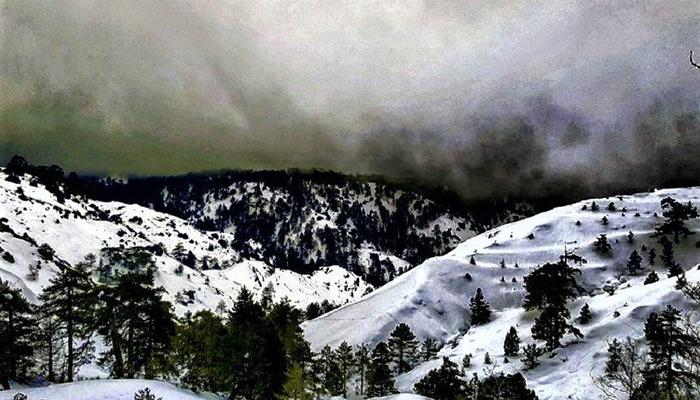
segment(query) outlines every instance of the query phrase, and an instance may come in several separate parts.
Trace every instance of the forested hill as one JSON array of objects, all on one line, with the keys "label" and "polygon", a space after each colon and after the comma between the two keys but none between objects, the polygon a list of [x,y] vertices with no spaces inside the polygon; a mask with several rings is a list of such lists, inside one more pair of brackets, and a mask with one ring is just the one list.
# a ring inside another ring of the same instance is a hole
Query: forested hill
[{"label": "forested hill", "polygon": [[447,190],[413,190],[403,186],[384,182],[379,178],[347,176],[332,172],[272,171],[231,171],[167,177],[138,177],[121,180],[107,177],[65,175],[59,167],[34,167],[20,157],[15,157],[8,165],[8,171],[27,172],[40,176],[45,181],[62,180],[69,192],[83,194],[92,199],[141,205],[185,219],[199,229],[230,233],[234,239],[225,244],[240,253],[243,258],[263,261],[269,265],[302,273],[311,273],[321,266],[338,265],[363,277],[370,283],[377,286],[430,257],[446,253],[466,239],[489,228],[533,214],[537,210],[530,203],[503,199],[466,203]]},{"label": "forested hill", "polygon": [[247,257],[264,261],[271,265],[304,273],[311,272],[319,265],[340,265],[366,278],[372,284],[379,285],[391,279],[407,265],[384,255],[396,257],[413,266],[428,258],[445,253],[467,238],[491,226],[529,215],[533,209],[523,204],[505,201],[493,202],[492,207],[476,206],[471,211],[447,192],[416,192],[394,185],[327,172],[263,171],[259,172],[231,172],[163,178],[137,178],[122,182],[111,180],[98,180],[93,197],[105,200],[112,199],[140,204],[187,219],[202,229],[232,232],[235,237],[234,247]]}]

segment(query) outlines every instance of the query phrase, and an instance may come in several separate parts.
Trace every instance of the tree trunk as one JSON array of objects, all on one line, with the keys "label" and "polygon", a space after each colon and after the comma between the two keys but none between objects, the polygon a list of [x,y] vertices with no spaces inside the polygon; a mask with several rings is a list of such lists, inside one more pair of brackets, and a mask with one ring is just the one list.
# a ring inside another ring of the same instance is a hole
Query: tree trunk
[{"label": "tree trunk", "polygon": [[73,304],[73,294],[70,289],[67,294],[67,312],[66,316],[67,320],[67,343],[68,347],[67,364],[67,382],[73,382],[74,364],[74,345],[73,341],[74,337]]},{"label": "tree trunk", "polygon": [[114,356],[114,365],[113,372],[116,378],[124,378],[124,364],[122,355],[121,344],[121,339],[118,332],[118,328],[116,325],[116,323],[114,316],[110,322],[110,335],[112,343],[112,352]]}]

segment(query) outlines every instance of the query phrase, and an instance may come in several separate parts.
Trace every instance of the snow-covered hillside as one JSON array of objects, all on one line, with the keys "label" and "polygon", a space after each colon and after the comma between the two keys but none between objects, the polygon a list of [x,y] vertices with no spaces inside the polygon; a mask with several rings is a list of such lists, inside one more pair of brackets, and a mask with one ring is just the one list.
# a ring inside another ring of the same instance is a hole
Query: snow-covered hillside
[{"label": "snow-covered hillside", "polygon": [[[22,393],[26,395],[28,400],[38,400],[42,399],[53,400],[133,400],[136,392],[148,388],[155,397],[165,400],[200,400],[204,399],[215,400],[220,400],[220,397],[210,394],[196,394],[188,390],[179,389],[172,385],[161,381],[143,380],[124,380],[114,380],[94,380],[55,385],[39,388],[30,388],[18,390],[0,391],[0,400],[12,400],[17,393]],[[385,397],[369,399],[367,400],[432,400],[426,397],[408,394],[399,394]],[[335,396],[333,400],[343,400]]]},{"label": "snow-covered hillside", "polygon": [[[176,305],[176,311],[181,314],[188,310],[215,309],[222,299],[229,306],[244,285],[258,295],[269,284],[275,291],[275,301],[287,296],[293,304],[303,307],[312,302],[329,301],[340,305],[373,289],[362,278],[338,266],[322,267],[308,275],[273,268],[265,263],[246,259],[228,245],[234,235],[226,232],[207,232],[196,228],[188,221],[136,205],[88,200],[77,196],[61,199],[28,174],[19,177],[19,183],[6,180],[8,175],[0,169],[0,278],[22,289],[27,298],[34,301],[62,263],[74,264],[83,260],[88,253],[97,256],[98,266],[95,278],[106,279],[128,258],[144,255],[151,260],[156,270],[156,284],[166,288],[168,298]],[[204,262],[210,269],[201,269]],[[188,263],[187,259],[196,260],[194,264]]]},{"label": "snow-covered hillside", "polygon": [[[700,206],[700,188],[660,190],[650,193],[590,200],[559,208],[488,231],[466,241],[445,256],[433,258],[365,297],[304,324],[305,335],[315,349],[328,345],[333,347],[344,341],[354,344],[366,343],[372,345],[384,339],[399,322],[406,322],[419,338],[434,337],[444,344],[437,358],[419,365],[412,371],[397,378],[397,386],[401,392],[410,392],[415,382],[441,363],[440,356],[446,356],[460,364],[464,355],[471,352],[474,356],[470,372],[482,373],[484,353],[488,352],[499,364],[496,369],[507,373],[522,369],[522,363],[515,359],[503,365],[503,340],[510,326],[516,327],[524,344],[533,343],[529,332],[537,312],[525,312],[521,306],[524,298],[523,277],[543,263],[556,261],[565,250],[577,249],[577,253],[589,261],[581,267],[580,283],[588,293],[570,304],[571,315],[577,316],[581,307],[588,302],[593,314],[592,322],[580,327],[585,337],[579,341],[569,336],[554,357],[542,359],[540,367],[524,372],[530,386],[544,399],[595,399],[601,397],[592,384],[591,374],[601,373],[608,341],[617,338],[642,336],[644,322],[648,314],[668,304],[686,310],[691,307],[680,292],[674,289],[675,279],[670,279],[658,259],[655,267],[649,266],[643,246],[660,254],[660,245],[650,236],[662,220],[660,200],[667,197]],[[686,269],[688,281],[700,281],[698,237],[692,237],[675,247],[676,260]],[[495,312],[491,322],[481,326],[468,328],[468,301],[480,287]],[[643,256],[646,270],[638,276],[628,276],[625,268],[629,255],[635,248]],[[593,249],[593,243],[599,234],[606,234],[612,248],[612,255],[600,255]],[[654,268],[661,280],[644,286],[645,275]],[[691,230],[700,231],[700,219],[688,223]],[[591,211],[592,200],[600,206],[599,210]],[[603,224],[603,216],[610,222]]]},{"label": "snow-covered hillside", "polygon": [[[93,380],[54,385],[38,388],[30,388],[7,391],[0,391],[0,400],[12,400],[17,393],[22,393],[26,395],[28,400],[37,400],[41,399],[54,400],[70,399],[75,400],[133,400],[135,393],[146,388],[157,398],[165,400],[198,400],[207,399],[207,397],[198,395],[188,390],[179,389],[172,385],[161,381],[143,380],[118,380]],[[215,400],[219,397],[210,397]]]}]

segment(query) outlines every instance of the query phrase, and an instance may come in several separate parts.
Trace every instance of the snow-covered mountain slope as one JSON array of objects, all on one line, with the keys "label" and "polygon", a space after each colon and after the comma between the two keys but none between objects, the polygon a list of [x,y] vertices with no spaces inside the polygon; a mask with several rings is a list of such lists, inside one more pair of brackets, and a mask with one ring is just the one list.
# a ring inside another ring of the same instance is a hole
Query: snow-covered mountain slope
[{"label": "snow-covered mountain slope", "polygon": [[[81,261],[89,254],[97,255],[96,278],[107,279],[119,268],[123,268],[130,257],[135,259],[143,255],[152,262],[156,272],[156,283],[166,289],[168,298],[175,304],[177,313],[202,309],[215,309],[221,300],[229,305],[244,285],[258,295],[269,284],[275,291],[275,300],[287,297],[293,304],[304,307],[311,302],[329,301],[340,305],[373,289],[363,279],[338,266],[321,267],[311,274],[305,275],[286,270],[278,270],[262,262],[246,259],[228,245],[234,235],[226,232],[207,232],[196,228],[188,221],[143,207],[115,202],[101,202],[74,196],[63,199],[50,191],[30,175],[9,179],[5,171],[0,171],[0,278],[22,289],[27,298],[34,301],[62,263],[74,264]],[[202,264],[207,264],[210,269],[202,270]]]},{"label": "snow-covered mountain slope", "polygon": [[[497,200],[467,206],[449,192],[434,190],[415,191],[411,188],[328,172],[272,171],[243,172],[235,171],[170,177],[147,177],[124,180],[82,178],[79,182],[80,190],[93,198],[139,204],[180,217],[203,229],[221,231],[232,234],[231,246],[248,258],[260,260],[275,267],[307,272],[323,265],[339,265],[363,277],[371,284],[380,286],[409,268],[433,256],[444,254],[466,239],[485,229],[533,214],[533,207],[523,202]],[[394,257],[363,257],[366,250]]]},{"label": "snow-covered mountain slope", "polygon": [[[365,297],[304,324],[305,335],[315,349],[328,345],[335,346],[344,340],[354,344],[367,343],[372,345],[385,338],[398,322],[406,322],[419,338],[435,337],[445,344],[439,354],[459,363],[466,353],[474,354],[471,372],[482,372],[484,355],[487,351],[499,364],[496,369],[508,372],[523,368],[517,359],[503,365],[503,341],[508,328],[515,326],[525,344],[532,343],[530,331],[536,312],[524,312],[521,306],[524,298],[523,277],[543,263],[556,261],[565,250],[577,249],[577,253],[589,261],[581,267],[580,283],[589,293],[570,304],[571,314],[576,317],[583,304],[588,303],[593,313],[593,321],[580,327],[585,337],[578,341],[569,336],[553,358],[543,359],[540,366],[524,374],[541,399],[595,399],[600,397],[592,382],[591,375],[601,372],[608,339],[643,336],[643,324],[648,314],[668,304],[687,310],[691,307],[680,292],[674,289],[676,279],[669,279],[657,256],[656,266],[650,267],[643,246],[661,253],[659,243],[649,236],[662,221],[660,202],[665,196],[700,206],[700,188],[659,190],[651,193],[592,200],[600,206],[600,211],[591,211],[592,199],[559,208],[488,231],[466,241],[445,256],[433,258]],[[675,247],[676,260],[686,269],[688,281],[699,281],[700,248],[696,242],[700,237],[692,237]],[[481,326],[468,328],[468,301],[480,287],[495,312],[491,322]],[[399,391],[410,392],[416,381],[441,363],[438,358],[419,365],[412,371],[397,378]],[[628,276],[625,269],[628,257],[636,248],[644,259],[645,272],[637,276]],[[600,255],[593,249],[593,243],[599,234],[606,234],[612,248],[612,255]],[[644,285],[645,274],[654,269],[661,279],[656,283]],[[700,231],[700,219],[687,223],[692,230]],[[602,289],[616,287],[613,296]],[[608,210],[606,206],[612,202],[615,210]],[[607,226],[601,222],[604,216],[609,220]],[[628,241],[629,232],[633,233],[632,243]],[[475,265],[469,262],[473,255]]]}]

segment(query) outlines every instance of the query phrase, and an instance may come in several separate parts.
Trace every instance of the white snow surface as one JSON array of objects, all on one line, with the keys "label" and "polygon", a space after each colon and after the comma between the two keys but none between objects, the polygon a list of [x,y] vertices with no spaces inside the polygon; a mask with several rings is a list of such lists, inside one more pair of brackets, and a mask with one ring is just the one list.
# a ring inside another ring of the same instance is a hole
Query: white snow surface
[{"label": "white snow surface", "polygon": [[53,385],[39,388],[30,388],[6,391],[0,391],[0,400],[11,400],[15,394],[19,392],[27,395],[29,400],[133,400],[136,392],[148,387],[155,398],[161,398],[165,400],[199,400],[208,398],[196,394],[188,390],[180,389],[168,383],[159,381],[114,379],[116,380],[92,380]]},{"label": "white snow surface", "polygon": [[[0,254],[7,252],[14,258],[14,263],[0,257],[0,278],[21,289],[29,301],[36,302],[38,296],[58,270],[56,262],[41,260],[37,250],[40,245],[46,243],[55,251],[57,258],[71,264],[80,263],[89,252],[98,256],[104,248],[162,245],[166,253],[154,256],[156,271],[156,284],[165,288],[167,299],[174,303],[176,314],[205,309],[214,310],[222,299],[229,307],[243,285],[257,295],[270,283],[275,290],[275,301],[287,297],[293,305],[304,307],[310,303],[326,300],[336,304],[343,304],[372,290],[371,286],[360,277],[338,266],[322,267],[311,275],[304,275],[285,270],[274,269],[262,262],[242,259],[238,253],[218,243],[218,238],[230,240],[234,237],[229,233],[200,231],[185,220],[136,205],[81,199],[75,196],[61,203],[41,184],[32,187],[28,174],[22,177],[19,185],[6,180],[7,175],[0,168],[0,222],[10,229],[0,229]],[[183,273],[175,273],[181,262],[170,256],[179,242],[197,257],[224,266],[223,269],[197,270],[183,266]],[[194,293],[194,300],[186,304],[175,302],[176,294],[186,292]],[[42,265],[36,280],[29,279],[29,265],[35,266],[40,260]]]},{"label": "white snow surface", "polygon": [[[484,355],[487,351],[497,364],[494,370],[509,373],[521,371],[541,399],[570,399],[593,400],[603,397],[593,385],[592,375],[602,373],[608,341],[617,338],[643,336],[643,326],[648,314],[669,304],[686,311],[694,308],[674,286],[677,280],[669,278],[658,257],[655,266],[650,266],[641,245],[655,249],[657,255],[662,253],[656,239],[649,236],[662,220],[660,200],[668,196],[700,206],[700,187],[662,190],[626,196],[593,199],[600,207],[600,211],[590,211],[591,200],[557,208],[486,232],[468,240],[446,255],[431,259],[360,299],[304,324],[305,335],[316,351],[326,345],[335,347],[344,340],[355,346],[364,343],[372,346],[384,339],[399,322],[406,322],[420,339],[433,336],[444,344],[437,358],[418,365],[410,372],[397,377],[397,386],[400,392],[411,392],[414,384],[430,370],[439,366],[443,355],[460,364],[466,353],[474,355],[468,377],[474,372],[484,375]],[[523,346],[533,341],[529,332],[537,312],[525,312],[521,306],[524,299],[523,277],[545,262],[556,262],[565,249],[576,251],[589,261],[581,267],[580,285],[589,293],[570,303],[571,317],[576,317],[584,304],[589,303],[594,319],[585,325],[576,324],[586,336],[580,341],[569,335],[552,357],[542,356],[539,367],[525,372],[518,357],[511,357],[508,364],[504,364],[503,339],[511,325],[517,328]],[[696,243],[700,235],[694,235],[675,247],[675,259],[685,268],[688,282],[700,281],[700,249]],[[491,323],[469,328],[468,300],[481,287],[494,312]],[[636,248],[643,258],[644,271],[637,276],[628,276],[625,268],[630,252]],[[606,233],[613,249],[611,255],[601,256],[595,252],[592,245],[597,236]],[[643,285],[646,274],[653,269],[661,279],[655,284]],[[601,290],[606,283],[618,286],[613,296]],[[687,223],[692,230],[700,231],[700,219]],[[634,233],[634,243],[628,243],[627,236],[630,231]],[[612,201],[617,211],[608,211],[607,206]],[[600,222],[604,215],[610,220],[607,226]],[[476,260],[476,265],[470,264],[471,255]],[[500,266],[501,259],[505,261],[506,269]],[[589,210],[581,210],[585,203]]]}]

